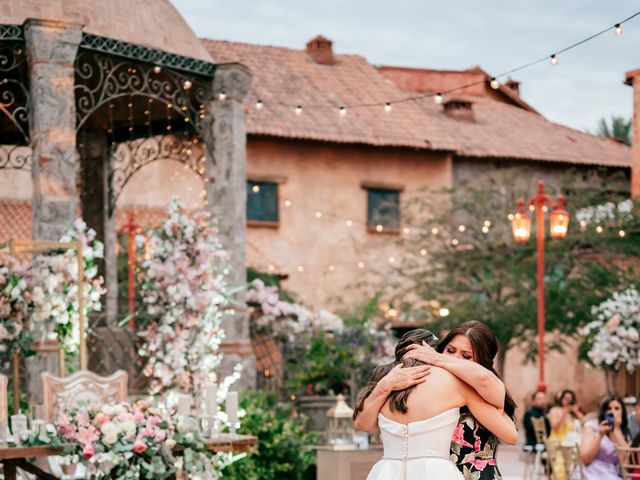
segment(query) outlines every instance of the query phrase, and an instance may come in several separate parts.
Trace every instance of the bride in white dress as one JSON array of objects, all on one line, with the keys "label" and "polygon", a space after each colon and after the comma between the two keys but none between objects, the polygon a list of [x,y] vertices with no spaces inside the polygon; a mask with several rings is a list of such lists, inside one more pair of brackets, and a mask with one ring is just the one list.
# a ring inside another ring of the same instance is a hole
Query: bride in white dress
[{"label": "bride in white dress", "polygon": [[[404,390],[392,392],[377,418],[384,451],[382,459],[375,464],[366,480],[462,480],[463,476],[449,457],[451,442],[457,430],[459,415],[459,408],[466,405],[479,422],[494,433],[499,432],[503,438],[517,439],[517,432],[511,419],[496,408],[484,401],[472,388],[444,369],[433,366],[427,381]],[[392,368],[403,368],[399,365],[414,366],[417,360],[402,360],[409,344],[433,343],[437,340],[434,335],[424,329],[416,329],[404,335],[396,348],[396,363],[376,368],[368,385],[359,395],[357,405],[363,396],[363,392],[372,387]]]}]

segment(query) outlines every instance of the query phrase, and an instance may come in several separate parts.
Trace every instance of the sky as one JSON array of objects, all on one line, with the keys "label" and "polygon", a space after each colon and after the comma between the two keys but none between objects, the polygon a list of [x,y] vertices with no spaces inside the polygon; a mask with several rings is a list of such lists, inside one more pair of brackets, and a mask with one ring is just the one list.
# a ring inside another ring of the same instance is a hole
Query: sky
[{"label": "sky", "polygon": [[[497,74],[548,55],[620,21],[640,10],[640,2],[627,0],[520,0],[483,2],[476,0],[367,0],[171,0],[198,36],[216,39],[303,49],[307,41],[319,33],[333,40],[335,53],[363,55],[371,64],[447,69],[463,69],[478,65],[491,74]],[[558,57],[558,65],[552,66],[546,61],[513,75],[521,81],[521,96],[549,120],[582,130],[595,131],[599,119],[616,115],[630,118],[632,111],[632,88],[623,84],[625,72],[640,68],[640,15],[623,25],[623,34],[617,37],[613,31]]]}]

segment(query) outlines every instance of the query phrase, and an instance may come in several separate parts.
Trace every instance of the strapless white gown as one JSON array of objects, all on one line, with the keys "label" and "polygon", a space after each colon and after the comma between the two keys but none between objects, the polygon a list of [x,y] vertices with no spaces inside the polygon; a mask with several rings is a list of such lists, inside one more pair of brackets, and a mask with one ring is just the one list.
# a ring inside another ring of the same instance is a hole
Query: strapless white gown
[{"label": "strapless white gown", "polygon": [[405,424],[397,423],[379,413],[378,420],[380,435],[384,449],[384,457],[376,463],[367,477],[367,480],[463,480],[462,475],[450,458],[450,451],[451,441],[460,416],[459,408],[454,408],[426,420]]}]

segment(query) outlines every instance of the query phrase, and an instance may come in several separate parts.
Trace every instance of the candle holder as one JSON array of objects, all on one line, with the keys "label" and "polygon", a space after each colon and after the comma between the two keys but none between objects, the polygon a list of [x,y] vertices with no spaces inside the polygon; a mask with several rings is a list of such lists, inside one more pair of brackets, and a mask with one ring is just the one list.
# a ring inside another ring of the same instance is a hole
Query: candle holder
[{"label": "candle holder", "polygon": [[204,437],[206,438],[213,439],[218,438],[220,434],[219,429],[217,417],[216,415],[201,414],[201,429]]}]

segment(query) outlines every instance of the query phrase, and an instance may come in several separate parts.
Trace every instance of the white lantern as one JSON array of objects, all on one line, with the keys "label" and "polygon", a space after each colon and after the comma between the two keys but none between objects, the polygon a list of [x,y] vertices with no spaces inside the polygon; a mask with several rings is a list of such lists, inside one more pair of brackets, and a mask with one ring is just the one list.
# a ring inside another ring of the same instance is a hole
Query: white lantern
[{"label": "white lantern", "polygon": [[329,447],[335,450],[353,450],[357,448],[353,438],[354,434],[353,419],[353,410],[346,403],[343,395],[338,395],[334,406],[327,411],[328,424],[326,433],[327,437],[327,443]]}]

